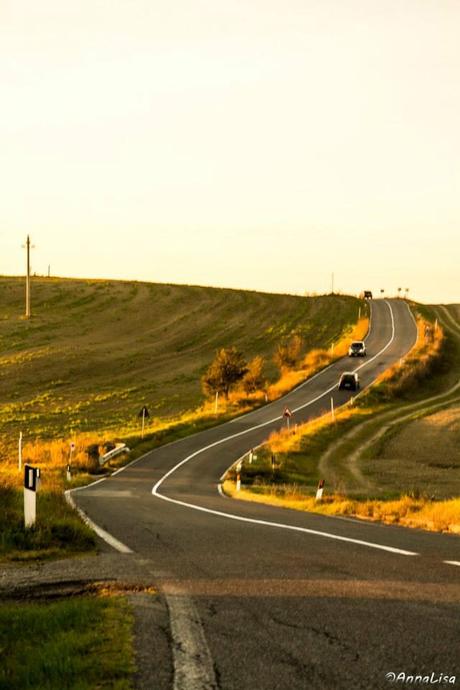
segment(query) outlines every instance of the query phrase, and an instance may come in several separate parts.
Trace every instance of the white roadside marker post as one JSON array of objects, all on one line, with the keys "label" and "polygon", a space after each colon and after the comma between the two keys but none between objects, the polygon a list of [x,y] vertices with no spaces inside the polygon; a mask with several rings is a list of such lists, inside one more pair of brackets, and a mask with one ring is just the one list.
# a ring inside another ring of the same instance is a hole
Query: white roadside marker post
[{"label": "white roadside marker post", "polygon": [[19,432],[18,451],[18,468],[20,472],[22,469],[22,442],[23,436],[22,431]]},{"label": "white roadside marker post", "polygon": [[36,521],[36,494],[39,484],[40,473],[38,468],[35,468],[25,463],[24,470],[24,524],[26,528],[33,527]]},{"label": "white roadside marker post", "polygon": [[333,397],[331,397],[331,398],[331,417],[332,421],[335,421],[334,401]]},{"label": "white roadside marker post", "polygon": [[248,460],[249,464],[252,464],[254,456],[254,452],[252,448],[249,452],[248,456]]},{"label": "white roadside marker post", "polygon": [[71,441],[70,445],[69,462],[67,466],[66,476],[67,480],[67,481],[71,481],[71,470],[73,455],[73,453],[75,449],[75,443]]},{"label": "white roadside marker post", "polygon": [[321,479],[318,484],[316,495],[316,501],[321,501],[322,499],[323,492],[325,483],[325,479]]},{"label": "white roadside marker post", "polygon": [[238,493],[241,489],[241,477],[242,463],[241,461],[237,464],[236,469],[237,473],[236,486],[236,490]]}]

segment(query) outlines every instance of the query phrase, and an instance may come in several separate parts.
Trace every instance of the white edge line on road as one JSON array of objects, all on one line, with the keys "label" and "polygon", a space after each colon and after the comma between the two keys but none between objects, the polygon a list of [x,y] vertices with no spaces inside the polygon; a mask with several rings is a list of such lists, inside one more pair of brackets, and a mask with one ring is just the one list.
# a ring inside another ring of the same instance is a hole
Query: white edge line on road
[{"label": "white edge line on road", "polygon": [[[331,539],[365,546],[397,554],[411,556],[420,555],[415,552],[409,551],[367,541],[355,539],[317,530],[241,516],[208,508],[171,498],[158,492],[163,482],[182,466],[205,451],[279,420],[279,416],[272,419],[218,440],[196,451],[178,463],[166,473],[152,488],[152,495],[168,502],[199,511],[237,521],[295,531],[320,536]],[[384,352],[393,342],[395,335],[395,326],[393,313],[390,303],[385,300],[390,312],[392,328],[391,338],[379,352],[356,369],[360,369],[368,365]],[[295,412],[312,404],[329,392],[336,388],[336,384],[311,400],[293,410]]]},{"label": "white edge line on road", "polygon": [[153,494],[157,497],[169,502],[196,510],[234,520],[259,525],[273,527],[324,537],[331,539],[365,546],[385,551],[402,555],[413,556],[419,555],[418,553],[362,540],[346,537],[330,533],[297,526],[241,516],[211,509],[170,498],[161,494]]},{"label": "white edge line on road", "polygon": [[172,650],[174,666],[174,690],[215,690],[217,685],[212,658],[205,636],[202,624],[193,602],[189,597],[182,594],[164,594],[169,611],[171,634],[173,641]]},{"label": "white edge line on road", "polygon": [[[67,502],[80,516],[83,521],[101,538],[118,552],[127,554],[134,553],[131,549],[118,540],[105,530],[92,521],[81,508],[77,506],[71,494],[71,490],[65,490],[65,498]],[[94,483],[99,483],[99,481]]]},{"label": "white edge line on road", "polygon": [[453,561],[445,560],[444,563],[447,564],[460,567],[460,561]]}]

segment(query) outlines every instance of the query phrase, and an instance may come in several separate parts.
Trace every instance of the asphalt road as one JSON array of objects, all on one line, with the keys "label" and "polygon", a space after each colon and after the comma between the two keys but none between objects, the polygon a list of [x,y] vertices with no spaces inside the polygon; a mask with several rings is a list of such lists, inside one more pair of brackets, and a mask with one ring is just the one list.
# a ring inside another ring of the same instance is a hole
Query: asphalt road
[{"label": "asphalt road", "polygon": [[[415,325],[404,301],[372,301],[372,328],[367,340],[368,358],[339,361],[283,398],[241,418],[157,449],[109,479],[72,494],[89,517],[133,552],[125,555],[127,570],[133,558],[163,593],[170,612],[171,656],[159,655],[152,635],[152,655],[158,654],[158,675],[152,674],[151,690],[219,688],[227,690],[292,690],[310,688],[384,688],[405,684],[387,679],[386,674],[433,674],[431,685],[441,675],[456,676],[456,687],[460,686],[459,648],[460,636],[460,538],[341,518],[332,518],[232,500],[217,493],[218,478],[236,459],[280,427],[285,404],[294,412],[294,421],[303,421],[330,409],[331,394],[337,406],[350,396],[335,389],[341,371],[358,368],[362,385],[369,385],[378,374],[406,353],[415,340]],[[163,671],[168,664],[174,667],[173,678]]]}]

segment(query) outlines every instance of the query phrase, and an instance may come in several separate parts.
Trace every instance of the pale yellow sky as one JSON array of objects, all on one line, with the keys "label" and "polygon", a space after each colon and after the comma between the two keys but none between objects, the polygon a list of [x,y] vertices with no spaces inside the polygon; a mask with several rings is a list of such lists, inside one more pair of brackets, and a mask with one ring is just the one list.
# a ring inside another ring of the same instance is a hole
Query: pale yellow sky
[{"label": "pale yellow sky", "polygon": [[337,288],[355,293],[364,287],[394,292],[398,286],[410,287],[412,296],[424,301],[459,301],[460,219],[460,76],[460,3],[456,0],[237,0],[124,0],[63,2],[59,0],[0,0],[0,273],[21,273],[24,259],[20,246],[29,231],[36,245],[32,264],[36,271],[61,274],[184,282],[296,292],[329,290],[332,270]]}]

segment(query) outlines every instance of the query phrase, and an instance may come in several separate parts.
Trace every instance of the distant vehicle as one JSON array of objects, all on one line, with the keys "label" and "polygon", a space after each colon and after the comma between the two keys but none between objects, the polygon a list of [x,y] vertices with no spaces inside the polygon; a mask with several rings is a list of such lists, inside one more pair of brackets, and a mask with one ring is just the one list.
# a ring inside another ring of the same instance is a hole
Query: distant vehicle
[{"label": "distant vehicle", "polygon": [[366,347],[364,341],[353,341],[350,346],[348,352],[348,356],[352,357],[357,356],[363,357],[366,356]]},{"label": "distant vehicle", "polygon": [[341,376],[339,381],[338,390],[344,390],[346,389],[355,391],[359,389],[360,387],[358,374],[355,372],[344,372]]},{"label": "distant vehicle", "polygon": [[364,293],[364,299],[372,299],[373,297],[372,292],[367,290],[365,290]]}]

